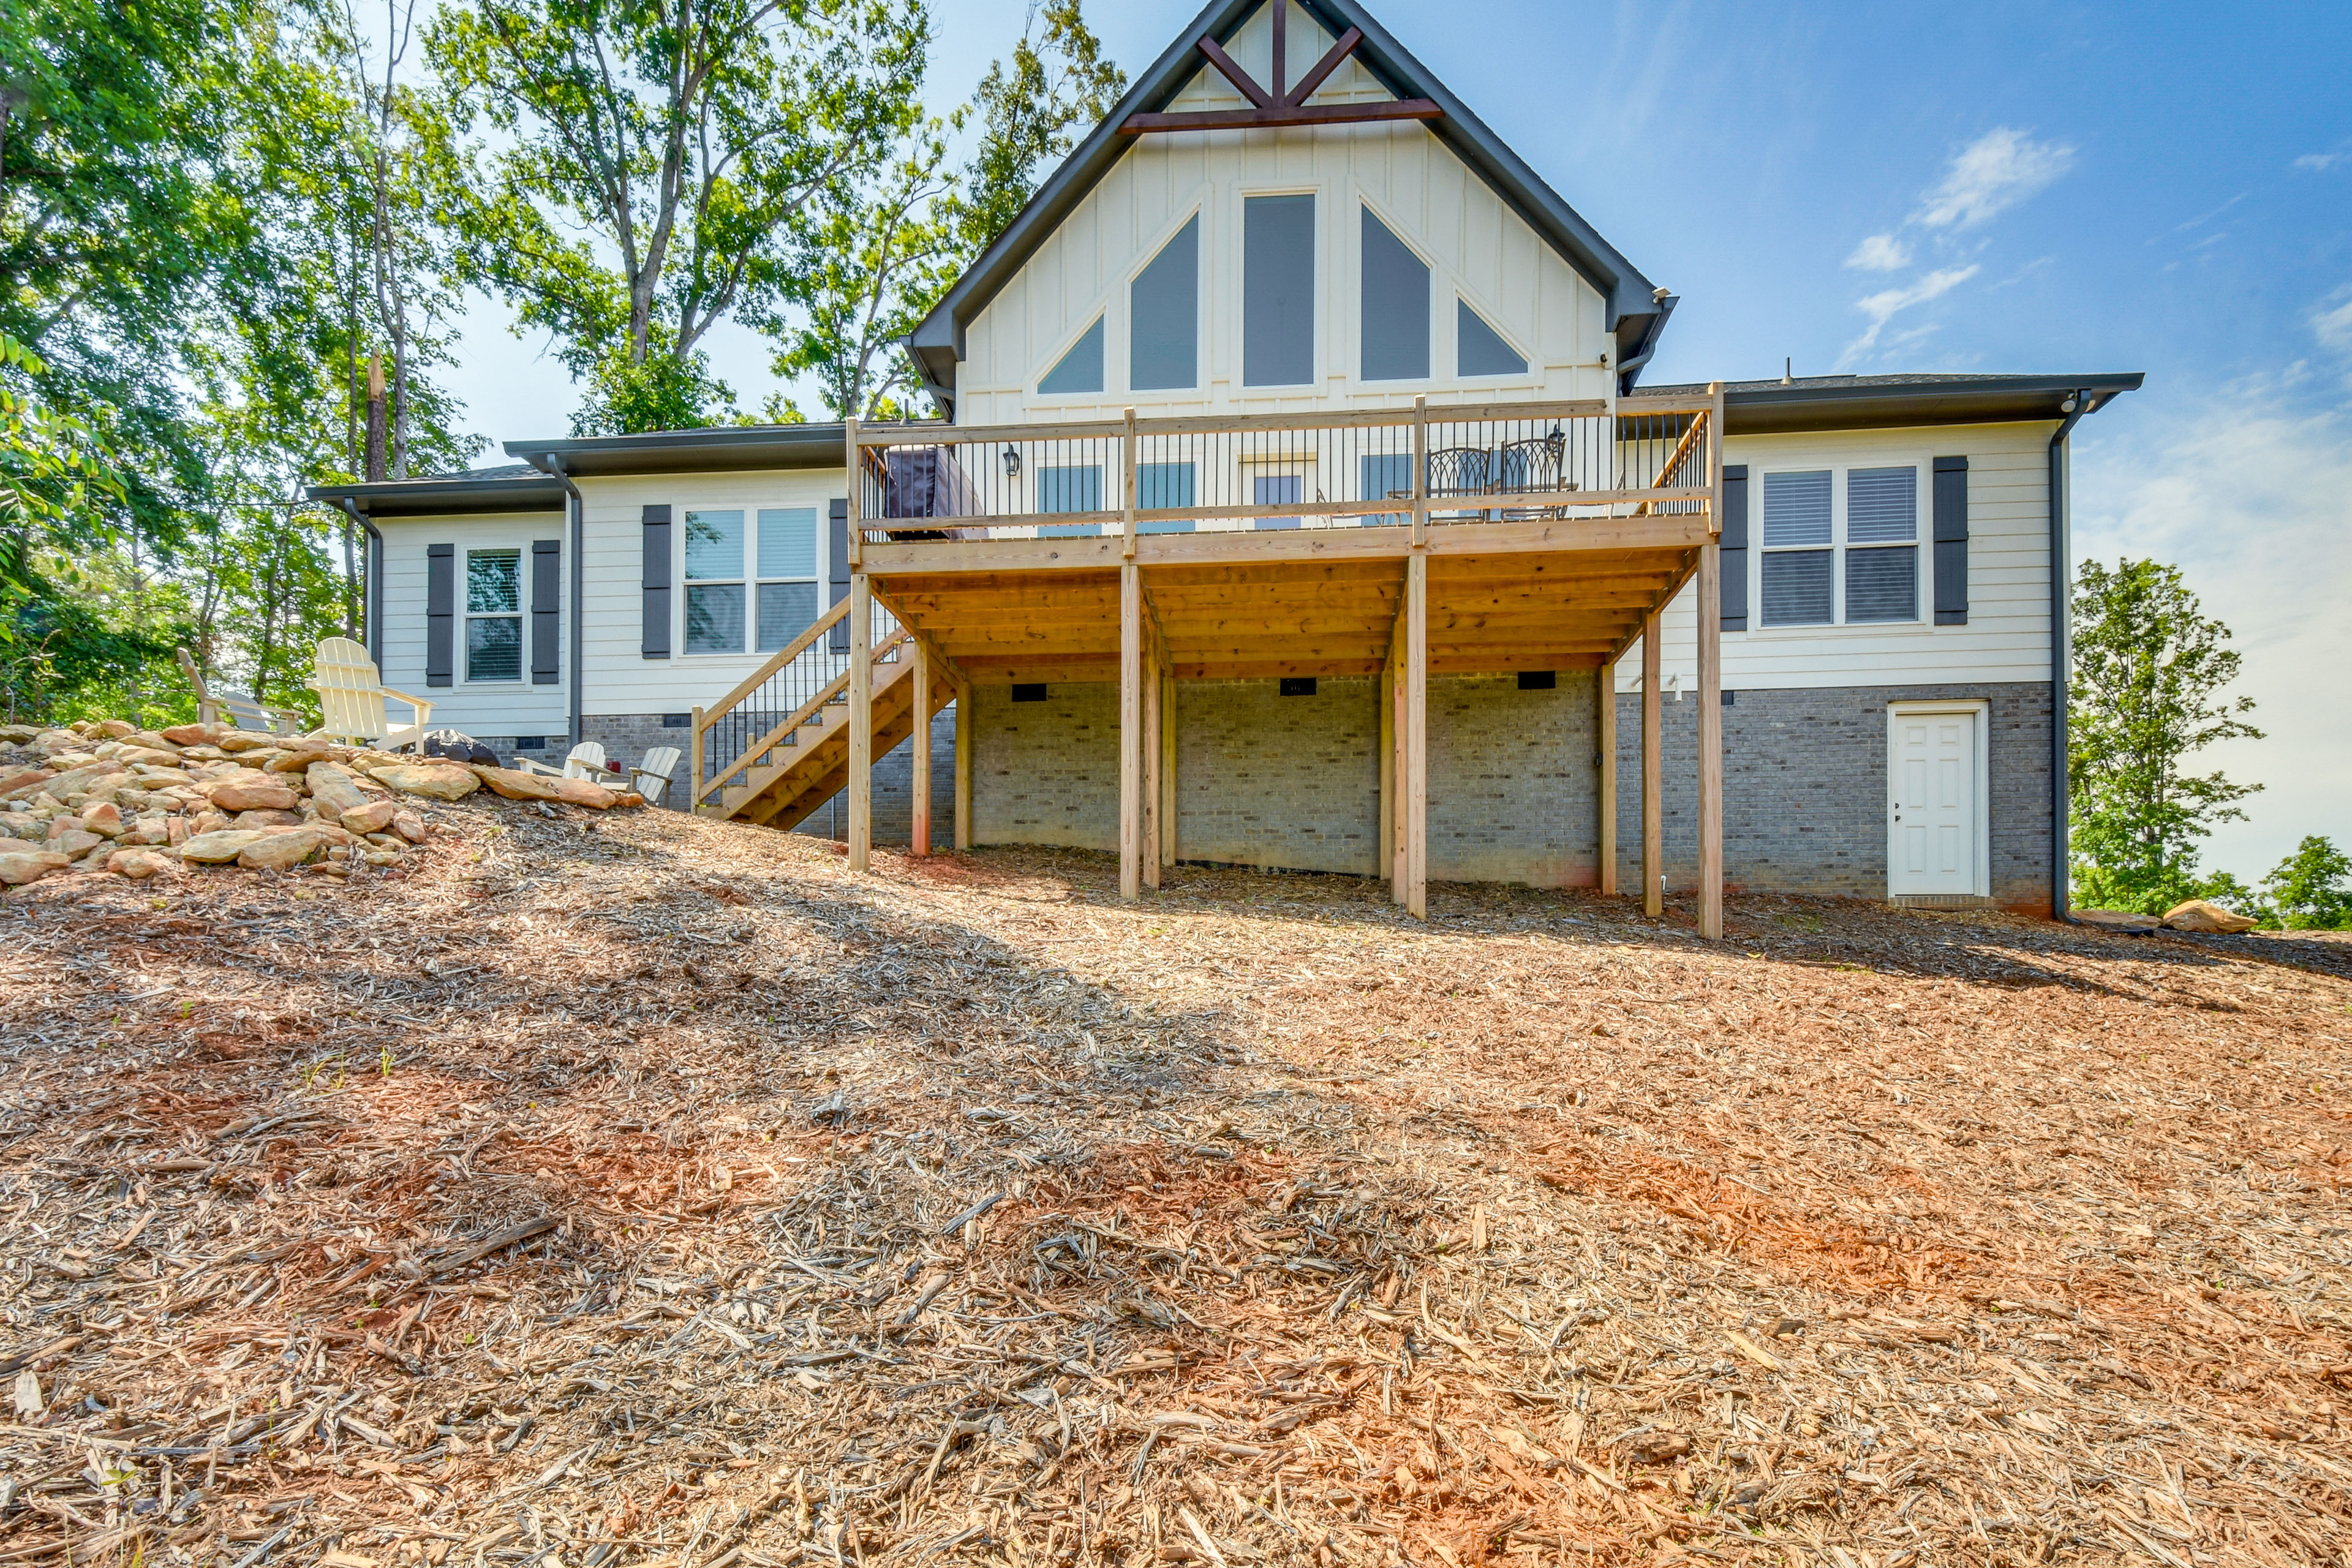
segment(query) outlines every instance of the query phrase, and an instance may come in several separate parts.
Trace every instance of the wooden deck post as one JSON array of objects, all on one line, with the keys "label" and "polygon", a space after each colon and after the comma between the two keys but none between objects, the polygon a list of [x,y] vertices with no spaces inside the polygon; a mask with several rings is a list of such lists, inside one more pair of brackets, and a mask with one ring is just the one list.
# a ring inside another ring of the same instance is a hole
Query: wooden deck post
[{"label": "wooden deck post", "polygon": [[1598,843],[1599,858],[1597,889],[1602,896],[1615,896],[1618,891],[1618,798],[1617,781],[1618,744],[1615,697],[1616,664],[1612,659],[1597,670],[1596,695],[1596,730]]},{"label": "wooden deck post", "polygon": [[[1701,547],[1697,574],[1698,750],[1699,928],[1702,938],[1719,941],[1723,932],[1723,797],[1720,556],[1717,543],[1711,541]],[[1710,525],[1718,539],[1722,526],[1725,391],[1722,382],[1709,386]]]},{"label": "wooden deck post", "polygon": [[1141,760],[1140,807],[1143,824],[1139,848],[1140,878],[1143,887],[1155,891],[1161,886],[1161,786],[1162,746],[1161,684],[1158,668],[1160,660],[1157,637],[1152,637],[1142,676],[1142,717],[1137,745]]},{"label": "wooden deck post", "polygon": [[690,715],[691,737],[688,786],[687,799],[687,809],[691,814],[699,814],[702,800],[705,763],[705,730],[704,709],[698,705],[692,708]]},{"label": "wooden deck post", "polygon": [[932,674],[929,638],[919,637],[912,639],[913,679],[912,746],[912,771],[910,796],[910,853],[917,857],[928,857],[930,847],[931,784],[931,749],[929,695]]},{"label": "wooden deck post", "polygon": [[972,843],[971,812],[972,808],[973,745],[972,689],[969,681],[959,681],[955,696],[954,764],[954,803],[953,844],[958,852],[971,849]]},{"label": "wooden deck post", "polygon": [[[852,574],[849,617],[851,625],[849,683],[850,703],[848,745],[848,860],[851,872],[861,875],[868,869],[871,838],[872,683],[871,595],[869,579],[862,570]],[[855,505],[853,501],[852,534],[855,538]]]},{"label": "wooden deck post", "polygon": [[1414,918],[1426,919],[1428,795],[1427,784],[1428,556],[1418,550],[1408,557],[1406,680],[1407,690],[1406,797],[1406,908]]},{"label": "wooden deck post", "polygon": [[1396,777],[1395,759],[1394,689],[1396,663],[1393,647],[1379,676],[1378,699],[1378,770],[1379,826],[1376,865],[1381,877],[1393,880],[1395,836],[1394,820]]},{"label": "wooden deck post", "polygon": [[1661,653],[1662,616],[1654,608],[1644,616],[1643,626],[1641,775],[1643,908],[1654,918],[1663,914],[1663,856]]},{"label": "wooden deck post", "polygon": [[1119,834],[1118,839],[1120,899],[1129,900],[1139,899],[1140,890],[1141,824],[1140,820],[1142,686],[1141,589],[1139,566],[1130,559],[1120,566]]},{"label": "wooden deck post", "polygon": [[1172,868],[1179,859],[1178,823],[1179,808],[1177,769],[1178,742],[1176,708],[1176,685],[1171,664],[1160,675],[1160,724],[1157,739],[1160,753],[1159,778],[1160,806],[1159,818],[1159,854],[1162,868]]},{"label": "wooden deck post", "polygon": [[1406,757],[1409,726],[1407,716],[1408,683],[1405,674],[1405,635],[1402,621],[1405,606],[1400,605],[1401,622],[1392,649],[1390,701],[1391,737],[1390,762],[1392,783],[1390,819],[1391,857],[1388,868],[1392,902],[1403,907],[1408,896],[1409,868],[1407,848],[1406,806],[1408,767]]}]

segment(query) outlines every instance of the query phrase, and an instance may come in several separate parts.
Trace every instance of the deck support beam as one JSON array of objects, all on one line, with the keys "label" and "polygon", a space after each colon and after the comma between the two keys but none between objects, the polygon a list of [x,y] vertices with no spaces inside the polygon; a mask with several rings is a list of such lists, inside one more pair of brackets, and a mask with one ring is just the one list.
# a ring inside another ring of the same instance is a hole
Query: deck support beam
[{"label": "deck support beam", "polygon": [[1157,636],[1151,636],[1149,658],[1142,672],[1142,720],[1137,743],[1142,764],[1141,788],[1142,837],[1139,851],[1141,883],[1146,889],[1156,891],[1161,887],[1163,728],[1161,665],[1163,657]]},{"label": "deck support beam", "polygon": [[928,638],[912,637],[913,706],[910,736],[912,743],[912,773],[910,783],[910,854],[926,858],[930,852],[931,783],[931,744],[929,700],[933,670]]},{"label": "deck support beam", "polygon": [[972,686],[968,679],[959,679],[955,693],[953,844],[958,852],[968,850],[972,847],[971,813],[972,809],[973,747]]},{"label": "deck support beam", "polygon": [[1663,858],[1661,651],[1662,615],[1654,607],[1644,617],[1642,629],[1641,787],[1643,906],[1645,913],[1654,918],[1663,915]]},{"label": "deck support beam", "polygon": [[1143,667],[1141,585],[1139,569],[1130,559],[1120,566],[1119,668],[1120,672],[1119,742],[1119,897],[1125,900],[1136,900],[1140,895],[1140,866],[1143,840],[1141,816],[1143,725],[1142,700]]},{"label": "deck support beam", "polygon": [[1596,739],[1598,855],[1597,889],[1602,896],[1614,897],[1618,891],[1618,742],[1615,697],[1616,660],[1606,661],[1596,672]]},{"label": "deck support beam", "polygon": [[1722,936],[1723,898],[1723,779],[1720,656],[1720,566],[1717,544],[1703,545],[1696,582],[1697,595],[1698,710],[1697,807],[1700,936],[1717,941]]},{"label": "deck support beam", "polygon": [[864,874],[868,868],[871,845],[872,706],[872,625],[870,580],[863,570],[852,572],[850,610],[848,773],[848,864],[852,874]]},{"label": "deck support beam", "polygon": [[1415,919],[1427,918],[1428,738],[1427,724],[1428,634],[1428,555],[1418,550],[1407,558],[1405,680],[1406,687],[1405,907]]},{"label": "deck support beam", "polygon": [[1396,766],[1396,661],[1393,645],[1380,674],[1378,687],[1379,804],[1378,864],[1381,877],[1395,882],[1395,847],[1397,840],[1395,816],[1398,773]]},{"label": "deck support beam", "polygon": [[1179,802],[1177,768],[1178,742],[1176,705],[1177,687],[1171,662],[1160,673],[1160,725],[1157,738],[1160,754],[1159,779],[1159,857],[1162,868],[1173,868],[1179,858],[1178,820]]}]

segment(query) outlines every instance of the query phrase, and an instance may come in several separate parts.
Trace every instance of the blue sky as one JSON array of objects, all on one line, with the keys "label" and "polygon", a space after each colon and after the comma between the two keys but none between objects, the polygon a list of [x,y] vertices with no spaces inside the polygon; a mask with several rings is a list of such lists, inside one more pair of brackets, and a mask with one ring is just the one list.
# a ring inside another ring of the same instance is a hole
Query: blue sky
[{"label": "blue sky", "polygon": [[[1648,379],[1658,382],[1843,371],[2147,372],[2148,384],[2080,426],[2076,452],[2076,557],[2147,554],[2176,563],[2236,636],[2266,741],[2233,742],[2207,755],[2264,792],[2212,840],[2207,861],[2253,880],[2310,832],[2352,846],[2352,715],[2341,673],[2352,668],[2352,5],[1561,5],[1507,0],[1372,0],[1376,16],[1644,272],[1684,300]],[[456,378],[478,429],[499,438],[562,430],[573,398],[559,368],[500,330],[504,313],[485,303],[467,321],[467,372]],[[938,106],[956,102],[1022,28],[1026,0],[951,0],[939,5]],[[1150,60],[1196,13],[1196,5],[1096,0],[1089,18],[1130,73]],[[770,389],[764,350],[741,333],[714,343],[714,360],[750,407]]]}]

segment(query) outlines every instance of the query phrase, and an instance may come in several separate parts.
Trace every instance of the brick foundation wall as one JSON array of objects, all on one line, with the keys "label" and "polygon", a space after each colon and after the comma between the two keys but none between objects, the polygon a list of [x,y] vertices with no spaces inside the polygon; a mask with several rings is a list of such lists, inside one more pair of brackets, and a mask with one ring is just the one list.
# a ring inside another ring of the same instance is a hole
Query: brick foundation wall
[{"label": "brick foundation wall", "polygon": [[1379,681],[1372,677],[1322,678],[1314,695],[1282,697],[1276,679],[1180,682],[1177,687],[1177,849],[1183,860],[1379,876]]},{"label": "brick foundation wall", "polygon": [[1014,703],[1009,685],[974,686],[973,842],[977,845],[1041,845],[1117,851],[1118,689],[1112,683],[1049,684],[1045,701]]},{"label": "brick foundation wall", "polygon": [[1589,672],[1560,671],[1553,689],[1519,690],[1516,676],[1433,678],[1429,683],[1429,785],[1428,872],[1433,879],[1518,882],[1546,887],[1593,885],[1598,879],[1595,676]]}]

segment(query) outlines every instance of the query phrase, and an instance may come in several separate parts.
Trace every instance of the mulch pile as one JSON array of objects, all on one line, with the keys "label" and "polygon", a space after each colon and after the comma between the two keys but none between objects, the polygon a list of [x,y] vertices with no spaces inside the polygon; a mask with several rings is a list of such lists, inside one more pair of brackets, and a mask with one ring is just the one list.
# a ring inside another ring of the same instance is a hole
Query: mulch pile
[{"label": "mulch pile", "polygon": [[1423,925],[1357,880],[1180,869],[1160,896],[1121,907],[1107,858],[1024,850],[900,859],[854,881],[830,843],[653,814],[522,810],[474,796],[443,805],[405,879],[369,887],[267,871],[172,883],[50,877],[0,902],[0,1562],[663,1568],[1003,1562],[1010,1568],[1626,1563],[2318,1563],[2352,1540],[2346,1097],[2352,947],[2319,937],[2118,937],[2002,917],[1735,898],[1722,944],[1585,894],[1438,888]]}]

